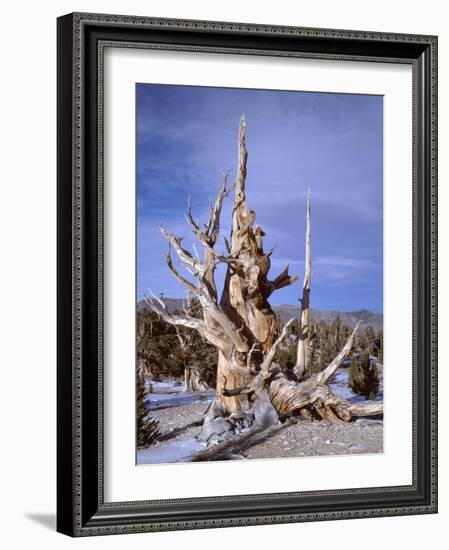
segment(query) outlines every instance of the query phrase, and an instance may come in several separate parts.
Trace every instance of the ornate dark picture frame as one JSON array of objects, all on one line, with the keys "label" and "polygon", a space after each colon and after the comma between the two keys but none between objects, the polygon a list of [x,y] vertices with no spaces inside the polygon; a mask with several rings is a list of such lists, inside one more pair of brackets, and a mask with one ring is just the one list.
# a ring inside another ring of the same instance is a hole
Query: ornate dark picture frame
[{"label": "ornate dark picture frame", "polygon": [[[216,527],[429,513],[437,512],[437,37],[430,36],[179,20],[76,13],[58,18],[58,372],[58,469],[57,530],[68,535],[77,536]],[[105,503],[103,496],[103,363],[102,357],[103,267],[102,261],[103,219],[102,131],[103,51],[105,44],[121,47],[142,47],[269,56],[288,56],[411,64],[413,72],[413,389],[413,484],[404,486],[295,493],[246,495],[153,501],[148,494],[148,501]]]}]

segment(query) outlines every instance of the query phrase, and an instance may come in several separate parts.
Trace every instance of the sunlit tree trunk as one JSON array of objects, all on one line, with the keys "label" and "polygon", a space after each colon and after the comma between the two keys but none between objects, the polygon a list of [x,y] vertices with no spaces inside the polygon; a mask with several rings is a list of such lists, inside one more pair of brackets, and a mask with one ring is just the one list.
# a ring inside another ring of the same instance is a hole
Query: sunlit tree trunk
[{"label": "sunlit tree trunk", "polygon": [[310,199],[310,190],[309,188],[307,199],[306,230],[306,237],[305,272],[301,304],[298,337],[297,357],[296,366],[296,371],[298,379],[302,379],[307,371],[309,364],[309,347],[310,325],[310,301],[311,279],[311,242]]}]

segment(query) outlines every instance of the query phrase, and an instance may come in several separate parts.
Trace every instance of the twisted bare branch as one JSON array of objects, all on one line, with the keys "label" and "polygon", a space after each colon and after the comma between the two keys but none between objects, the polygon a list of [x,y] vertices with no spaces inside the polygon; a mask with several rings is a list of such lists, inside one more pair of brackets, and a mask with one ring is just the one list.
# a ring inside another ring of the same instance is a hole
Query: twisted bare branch
[{"label": "twisted bare branch", "polygon": [[194,285],[187,279],[180,274],[174,266],[171,256],[171,244],[169,244],[168,250],[166,254],[166,263],[174,277],[182,284],[188,289],[188,291],[193,293],[197,295],[202,291]]},{"label": "twisted bare branch", "polygon": [[269,371],[276,354],[277,350],[279,346],[287,336],[289,328],[295,319],[291,318],[284,326],[280,335],[277,339],[273,344],[271,348],[261,365],[261,370],[264,374],[264,377],[269,376]]},{"label": "twisted bare branch", "polygon": [[176,252],[185,269],[195,277],[204,270],[203,266],[199,259],[192,256],[192,254],[182,246],[182,238],[176,236],[168,231],[161,225],[160,228],[161,233],[168,242],[172,245]]},{"label": "twisted bare branch", "polygon": [[201,230],[199,223],[193,218],[190,197],[188,201],[188,210],[185,216],[194,233],[197,238],[205,247],[210,248],[214,247],[218,238],[220,229],[220,219],[223,201],[233,190],[235,186],[227,187],[227,183],[229,172],[224,172],[223,181],[219,190],[214,204],[210,203],[210,210],[208,222],[205,225],[205,231]]},{"label": "twisted bare branch", "polygon": [[274,280],[269,282],[270,286],[270,295],[276,290],[283,288],[292,284],[298,280],[298,276],[292,275],[289,274],[289,264],[287,264],[283,272],[277,276]]},{"label": "twisted bare branch", "polygon": [[329,365],[328,367],[316,375],[316,381],[320,384],[324,384],[334,373],[340,366],[342,362],[346,359],[352,349],[354,337],[357,331],[361,321],[358,321],[354,329],[348,339],[345,345],[341,351]]},{"label": "twisted bare branch", "polygon": [[178,326],[182,326],[196,330],[201,336],[207,340],[218,349],[224,353],[228,351],[230,344],[228,336],[218,328],[209,326],[201,319],[191,316],[187,313],[182,316],[170,313],[162,299],[157,297],[150,291],[151,296],[145,296],[144,299],[145,303],[166,322],[176,327]]},{"label": "twisted bare branch", "polygon": [[201,333],[204,331],[204,322],[200,319],[192,317],[186,314],[183,317],[169,312],[165,303],[163,300],[150,291],[151,295],[144,296],[145,303],[166,322],[172,325],[179,325],[194,329]]},{"label": "twisted bare branch", "polygon": [[182,246],[182,239],[171,233],[161,226],[161,233],[175,250],[182,265],[196,279],[198,286],[194,285],[179,273],[174,266],[172,260],[170,252],[170,247],[166,258],[168,267],[178,281],[186,287],[191,292],[197,296],[203,309],[203,313],[211,318],[219,326],[219,330],[226,336],[228,343],[234,346],[240,352],[248,352],[248,344],[237,329],[232,321],[221,309],[217,302],[215,286],[213,279],[213,269],[216,263],[220,261],[220,256],[214,254],[212,248],[205,242],[206,251],[204,263],[200,260],[198,254],[194,256]]}]

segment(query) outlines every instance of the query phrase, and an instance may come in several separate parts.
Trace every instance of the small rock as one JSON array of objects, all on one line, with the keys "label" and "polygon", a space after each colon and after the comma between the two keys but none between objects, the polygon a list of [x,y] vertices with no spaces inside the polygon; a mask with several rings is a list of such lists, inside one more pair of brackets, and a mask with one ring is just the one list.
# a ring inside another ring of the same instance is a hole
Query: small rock
[{"label": "small rock", "polygon": [[226,412],[222,404],[214,399],[210,405],[204,417],[204,422],[205,424],[212,421],[218,417],[220,418],[224,416]]},{"label": "small rock", "polygon": [[198,441],[208,442],[212,436],[220,436],[226,432],[230,431],[232,428],[231,423],[225,419],[220,417],[215,419],[204,424],[203,428],[197,437]]},{"label": "small rock", "polygon": [[245,416],[243,412],[238,410],[236,411],[235,411],[230,415],[229,420],[237,421],[238,420],[242,420]]},{"label": "small rock", "polygon": [[247,433],[251,431],[251,428],[249,427],[244,427],[246,428],[242,428],[238,430],[238,433]]},{"label": "small rock", "polygon": [[215,434],[212,434],[208,440],[206,446],[208,447],[216,445],[222,441],[223,439],[223,438]]},{"label": "small rock", "polygon": [[255,402],[254,409],[255,423],[260,427],[265,428],[277,424],[279,420],[278,414],[269,397],[267,392],[263,397],[259,399]]}]

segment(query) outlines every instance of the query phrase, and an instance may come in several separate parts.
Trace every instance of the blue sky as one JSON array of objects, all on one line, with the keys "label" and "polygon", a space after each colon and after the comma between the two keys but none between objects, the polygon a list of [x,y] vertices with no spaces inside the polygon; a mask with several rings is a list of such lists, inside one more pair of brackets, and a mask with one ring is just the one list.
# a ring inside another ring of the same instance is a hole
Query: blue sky
[{"label": "blue sky", "polygon": [[[299,275],[300,280],[292,286],[276,291],[270,300],[272,304],[298,304],[304,270],[305,217],[307,188],[311,187],[312,235],[312,278],[311,307],[317,309],[351,311],[364,308],[380,313],[383,309],[383,98],[379,96],[235,89],[137,84],[137,288],[138,300],[149,290],[170,297],[184,297],[184,289],[171,275],[165,263],[166,242],[158,231],[161,222],[172,232],[185,237],[184,244],[190,247],[193,242],[190,229],[184,217],[190,194],[194,216],[202,222],[207,222],[208,198],[215,198],[224,170],[231,169],[230,178],[234,178],[237,159],[237,136],[240,116],[244,113],[247,121],[248,172],[246,183],[249,206],[257,212],[257,222],[266,231],[265,250],[277,246],[272,256],[271,279],[283,270],[285,263],[290,263],[290,272]],[[231,207],[231,196],[223,207],[221,235],[229,235]],[[224,272],[221,268],[217,274],[218,285],[222,283]],[[217,245],[224,251],[222,236]]]}]

